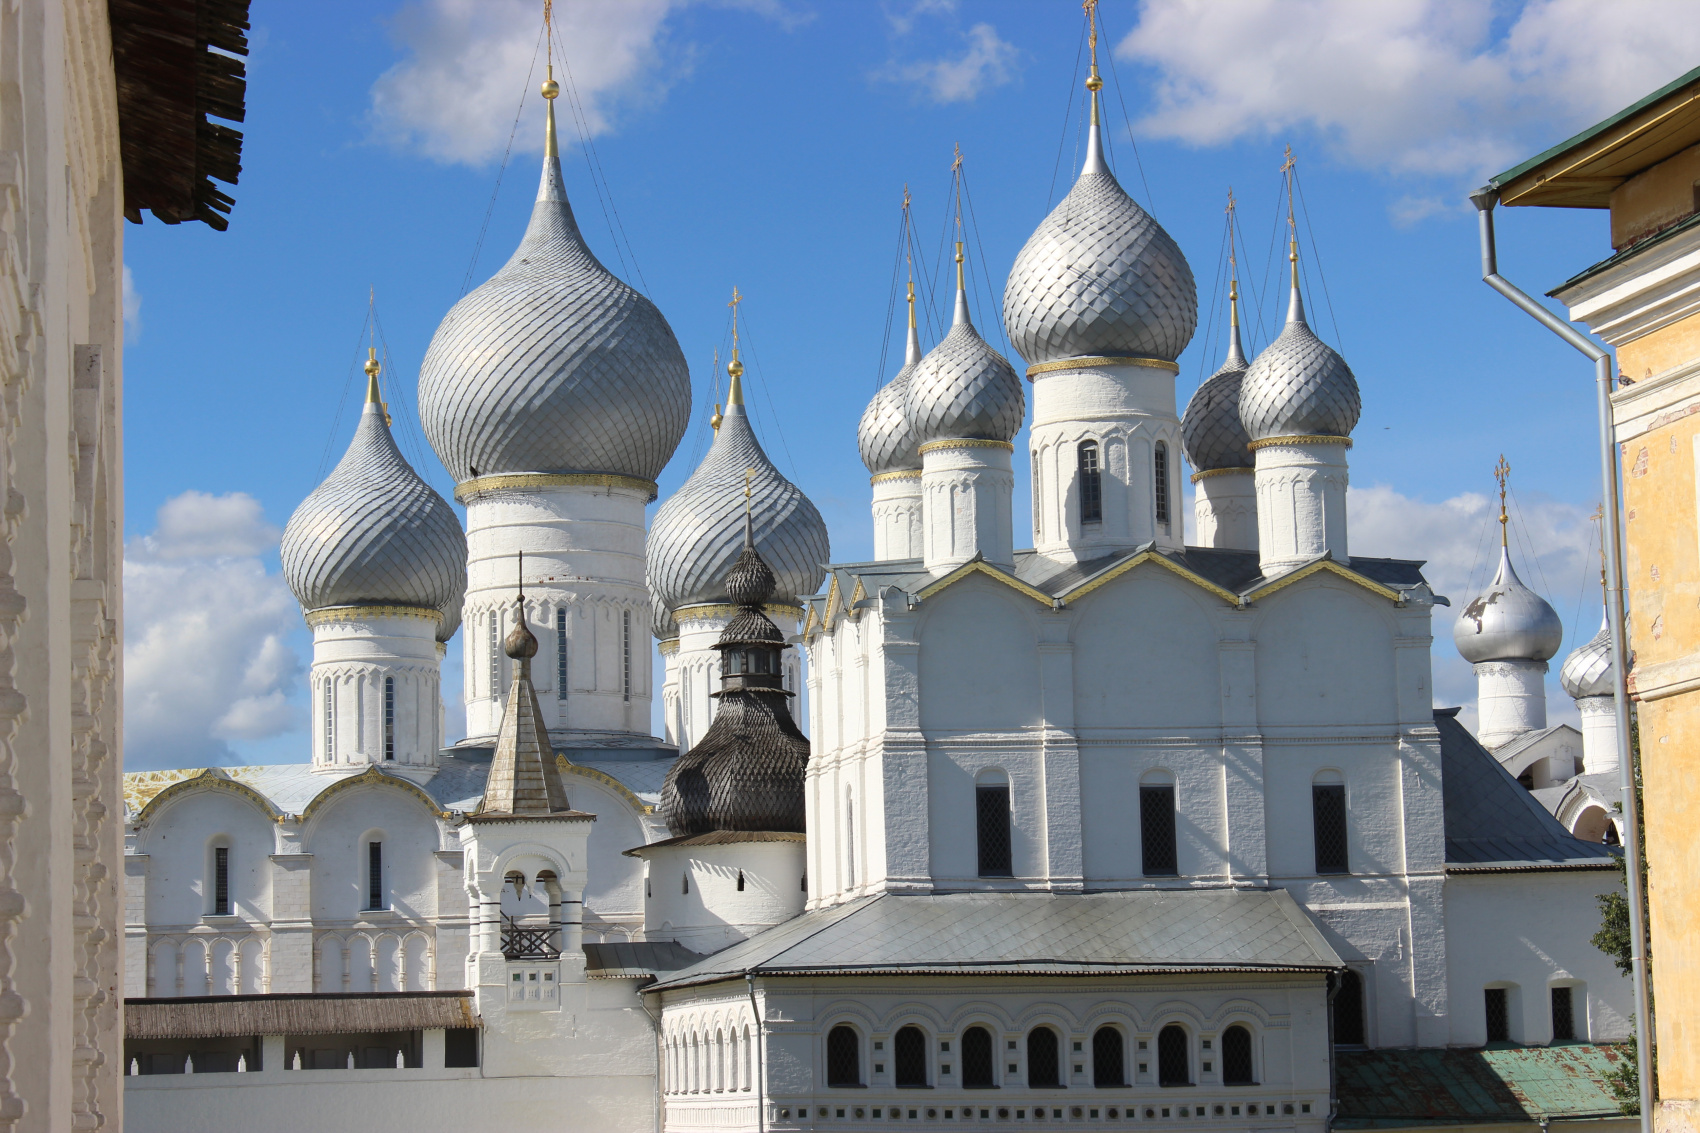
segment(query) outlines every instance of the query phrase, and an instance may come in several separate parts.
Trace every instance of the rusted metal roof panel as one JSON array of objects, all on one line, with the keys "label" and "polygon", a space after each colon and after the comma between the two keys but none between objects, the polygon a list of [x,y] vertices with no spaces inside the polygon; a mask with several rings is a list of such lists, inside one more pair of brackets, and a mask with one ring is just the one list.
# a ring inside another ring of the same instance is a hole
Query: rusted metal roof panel
[{"label": "rusted metal roof panel", "polygon": [[125,1036],[130,1039],[237,1037],[280,1034],[289,1035],[360,1033],[479,1026],[471,993],[463,991],[442,992],[256,995],[130,999],[125,1001]]},{"label": "rusted metal roof panel", "polygon": [[1449,1049],[1338,1051],[1335,1059],[1339,1108],[1335,1129],[1384,1129],[1417,1126],[1452,1126],[1618,1117],[1622,1114],[1604,1076],[1625,1058],[1618,1047],[1572,1044],[1547,1047],[1470,1050]]}]

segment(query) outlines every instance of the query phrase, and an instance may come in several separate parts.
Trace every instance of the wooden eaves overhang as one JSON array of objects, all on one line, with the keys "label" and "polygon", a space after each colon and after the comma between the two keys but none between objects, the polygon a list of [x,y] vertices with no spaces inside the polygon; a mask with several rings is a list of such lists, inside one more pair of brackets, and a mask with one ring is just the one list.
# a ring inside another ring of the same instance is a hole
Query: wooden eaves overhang
[{"label": "wooden eaves overhang", "polygon": [[248,55],[249,0],[107,0],[117,91],[125,216],[140,224],[144,208],[169,225],[197,219],[222,232],[234,199],[214,185],[214,180],[235,186],[241,172],[242,132],[208,119],[242,122],[245,116],[245,65],[240,57]]},{"label": "wooden eaves overhang", "polygon": [[1696,68],[1618,113],[1489,180],[1502,205],[1609,209],[1611,194],[1628,179],[1700,142],[1700,68]]}]

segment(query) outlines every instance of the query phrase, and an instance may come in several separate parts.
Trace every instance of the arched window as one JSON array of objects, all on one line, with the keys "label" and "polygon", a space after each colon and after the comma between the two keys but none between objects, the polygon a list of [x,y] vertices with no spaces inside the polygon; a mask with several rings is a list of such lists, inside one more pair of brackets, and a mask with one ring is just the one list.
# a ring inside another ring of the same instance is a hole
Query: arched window
[{"label": "arched window", "polygon": [[385,676],[383,688],[383,752],[385,761],[393,761],[395,757],[395,683],[393,677]]},{"label": "arched window", "polygon": [[1158,1036],[1159,1084],[1163,1086],[1183,1086],[1191,1084],[1187,1033],[1179,1025],[1171,1024],[1162,1028]]},{"label": "arched window", "polygon": [[559,608],[556,613],[556,684],[557,700],[567,700],[568,667],[567,611]]},{"label": "arched window", "polygon": [[1486,1020],[1487,1042],[1492,1043],[1511,1042],[1509,993],[1506,987],[1492,987],[1484,990],[1484,1001]]},{"label": "arched window", "polygon": [[982,877],[1012,877],[1012,842],[1010,816],[1010,787],[1006,776],[1001,772],[982,772],[976,783],[976,807],[978,854],[978,875]]},{"label": "arched window", "polygon": [[849,1026],[841,1024],[830,1029],[827,1041],[827,1078],[829,1087],[852,1087],[861,1085],[858,1034]]},{"label": "arched window", "polygon": [[1359,972],[1348,969],[1338,975],[1338,984],[1332,1003],[1334,1041],[1335,1045],[1358,1046],[1366,1044],[1363,983]]},{"label": "arched window", "polygon": [[631,638],[631,611],[627,609],[622,611],[622,682],[623,700],[630,702],[632,694],[632,661]]},{"label": "arched window", "polygon": [[1095,441],[1085,441],[1078,446],[1078,459],[1080,518],[1082,523],[1096,523],[1102,521],[1102,475],[1099,446]]},{"label": "arched window", "polygon": [[1553,1042],[1573,1041],[1577,1038],[1575,1018],[1573,988],[1567,984],[1550,988],[1550,1000]]},{"label": "arched window", "polygon": [[994,1088],[992,1035],[985,1027],[975,1026],[965,1030],[961,1041],[962,1085],[968,1088]]},{"label": "arched window", "polygon": [[212,859],[211,914],[217,916],[231,916],[232,906],[230,894],[230,879],[229,864],[230,848],[226,845],[219,845],[212,848]]},{"label": "arched window", "polygon": [[1319,875],[1349,873],[1348,854],[1346,788],[1338,773],[1325,772],[1317,776],[1312,788],[1315,867]]},{"label": "arched window", "polygon": [[1124,1042],[1120,1030],[1112,1026],[1099,1027],[1093,1037],[1093,1054],[1094,1086],[1099,1087],[1117,1087],[1126,1085],[1124,1066]]},{"label": "arched window", "polygon": [[894,1036],[893,1048],[895,1059],[895,1086],[900,1087],[924,1087],[928,1085],[927,1066],[927,1044],[924,1032],[918,1026],[908,1025],[899,1029]]},{"label": "arched window", "polygon": [[1168,450],[1165,442],[1158,441],[1154,447],[1153,481],[1155,516],[1157,523],[1167,529],[1170,521],[1169,510],[1169,473]]},{"label": "arched window", "polygon": [[378,910],[387,908],[383,874],[383,842],[374,838],[367,843],[367,901],[365,908],[369,910]]},{"label": "arched window", "polygon": [[1245,1026],[1235,1025],[1226,1029],[1221,1036],[1221,1054],[1223,1083],[1228,1086],[1255,1085],[1253,1073],[1252,1044],[1250,1031]]},{"label": "arched window", "polygon": [[1046,1025],[1032,1029],[1027,1038],[1028,1087],[1059,1087],[1063,1085],[1060,1072],[1059,1043],[1056,1031]]},{"label": "arched window", "polygon": [[325,761],[330,762],[335,759],[335,697],[334,680],[328,676],[323,680],[322,689],[323,737]]},{"label": "arched window", "polygon": [[1140,814],[1142,841],[1142,870],[1144,877],[1175,876],[1179,873],[1176,840],[1176,796],[1174,782],[1164,773],[1155,773],[1140,784]]}]

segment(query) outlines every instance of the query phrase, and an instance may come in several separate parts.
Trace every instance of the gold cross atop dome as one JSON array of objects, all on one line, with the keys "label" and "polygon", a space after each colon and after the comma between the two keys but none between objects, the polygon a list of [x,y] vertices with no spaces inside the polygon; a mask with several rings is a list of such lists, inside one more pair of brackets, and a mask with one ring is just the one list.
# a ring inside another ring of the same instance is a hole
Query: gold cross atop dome
[{"label": "gold cross atop dome", "polygon": [[1498,520],[1501,526],[1502,547],[1507,546],[1507,532],[1508,516],[1506,506],[1507,483],[1511,469],[1505,457],[1502,453],[1494,470],[1494,475],[1498,485],[1499,499],[1499,515]]}]

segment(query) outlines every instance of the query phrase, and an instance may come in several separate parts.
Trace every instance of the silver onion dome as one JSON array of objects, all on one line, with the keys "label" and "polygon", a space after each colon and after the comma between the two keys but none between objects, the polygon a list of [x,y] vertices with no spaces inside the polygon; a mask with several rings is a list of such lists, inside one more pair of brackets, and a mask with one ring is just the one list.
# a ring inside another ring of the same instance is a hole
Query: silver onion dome
[{"label": "silver onion dome", "polygon": [[906,399],[906,414],[918,446],[937,440],[985,439],[1008,442],[1018,433],[1025,417],[1025,395],[1020,378],[1005,358],[983,340],[970,320],[962,278],[959,246],[959,276],[954,321],[948,335],[911,370]]},{"label": "silver onion dome", "polygon": [[907,394],[910,377],[921,357],[918,333],[911,313],[904,365],[892,379],[878,390],[864,411],[858,427],[858,445],[862,460],[872,476],[897,471],[920,471],[921,463],[917,441],[907,415]]},{"label": "silver onion dome", "polygon": [[655,481],[687,428],[691,395],[687,366],[670,326],[652,302],[609,272],[588,248],[577,225],[562,180],[550,102],[541,186],[525,237],[505,267],[454,305],[435,333],[420,371],[419,402],[424,431],[455,481],[502,473],[611,473]]},{"label": "silver onion dome", "polygon": [[1558,615],[1547,602],[1520,581],[1510,561],[1507,549],[1503,545],[1498,570],[1486,589],[1467,604],[1456,619],[1453,633],[1455,644],[1463,658],[1472,663],[1498,660],[1545,661],[1556,653],[1562,642],[1562,628]]},{"label": "silver onion dome", "polygon": [[326,480],[298,506],[285,529],[280,553],[287,584],[305,611],[341,606],[392,605],[438,610],[444,617],[437,638],[446,642],[459,624],[466,581],[466,539],[452,507],[418,476],[399,451],[390,432],[383,405],[377,400],[375,376],[350,448]]},{"label": "silver onion dome", "polygon": [[1196,281],[1183,254],[1169,234],[1124,191],[1104,161],[1099,131],[1097,94],[1094,90],[1086,160],[1074,187],[1032,234],[1015,260],[1003,298],[1003,318],[1011,344],[1030,365],[1084,356],[1139,357],[1175,361],[1188,344],[1197,327]]},{"label": "silver onion dome", "polygon": [[[826,525],[812,502],[777,470],[760,445],[750,425],[739,385],[735,377],[722,421],[702,463],[656,513],[646,543],[648,584],[662,620],[689,605],[728,603],[725,580],[745,547],[745,491],[747,470],[754,544],[777,578],[774,602],[792,606],[819,589],[831,553]],[[664,624],[655,632],[673,636]]]},{"label": "silver onion dome", "polygon": [[1311,435],[1349,437],[1361,414],[1361,398],[1355,377],[1343,357],[1316,336],[1307,323],[1297,282],[1295,265],[1288,318],[1282,333],[1258,356],[1246,373],[1241,386],[1240,417],[1252,441],[1282,436]]},{"label": "silver onion dome", "polygon": [[1254,459],[1248,447],[1251,439],[1240,417],[1240,393],[1243,379],[1249,367],[1242,350],[1237,313],[1237,296],[1231,294],[1230,303],[1234,306],[1227,357],[1222,367],[1199,387],[1188,402],[1181,421],[1183,448],[1188,460],[1197,471],[1253,467]]},{"label": "silver onion dome", "polygon": [[1560,670],[1560,682],[1566,693],[1576,699],[1615,695],[1615,682],[1612,643],[1608,624],[1602,619],[1601,629],[1593,638],[1570,653]]}]

